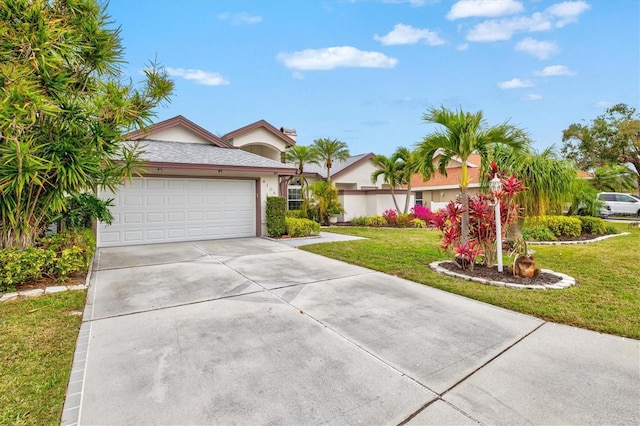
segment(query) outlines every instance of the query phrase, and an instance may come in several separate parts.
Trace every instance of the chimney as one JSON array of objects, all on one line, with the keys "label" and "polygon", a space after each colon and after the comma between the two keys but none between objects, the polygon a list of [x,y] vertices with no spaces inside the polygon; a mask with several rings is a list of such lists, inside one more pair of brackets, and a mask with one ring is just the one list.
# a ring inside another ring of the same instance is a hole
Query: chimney
[{"label": "chimney", "polygon": [[297,134],[295,129],[281,127],[280,130],[280,132],[284,134],[290,138],[295,141],[297,141]]}]

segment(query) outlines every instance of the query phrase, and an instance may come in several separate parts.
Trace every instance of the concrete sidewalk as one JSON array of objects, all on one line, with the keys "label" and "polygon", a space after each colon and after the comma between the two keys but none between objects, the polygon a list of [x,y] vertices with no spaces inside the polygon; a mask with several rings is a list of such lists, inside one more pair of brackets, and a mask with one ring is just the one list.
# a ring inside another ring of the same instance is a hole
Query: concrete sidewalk
[{"label": "concrete sidewalk", "polygon": [[63,424],[288,424],[305,425],[328,424],[640,424],[640,342],[545,322],[394,277],[299,250],[281,243],[258,238],[101,249],[97,254],[62,421]]}]

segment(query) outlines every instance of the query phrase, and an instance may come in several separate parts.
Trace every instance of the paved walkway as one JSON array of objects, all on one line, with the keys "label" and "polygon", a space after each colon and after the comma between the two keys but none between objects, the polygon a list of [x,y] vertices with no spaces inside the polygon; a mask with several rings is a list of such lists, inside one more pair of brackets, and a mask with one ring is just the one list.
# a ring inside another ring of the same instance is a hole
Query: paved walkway
[{"label": "paved walkway", "polygon": [[297,425],[336,424],[394,425],[401,424],[640,424],[640,342],[545,322],[374,271],[298,250],[278,242],[254,238],[102,249],[97,254],[62,420],[62,424],[293,424]]}]

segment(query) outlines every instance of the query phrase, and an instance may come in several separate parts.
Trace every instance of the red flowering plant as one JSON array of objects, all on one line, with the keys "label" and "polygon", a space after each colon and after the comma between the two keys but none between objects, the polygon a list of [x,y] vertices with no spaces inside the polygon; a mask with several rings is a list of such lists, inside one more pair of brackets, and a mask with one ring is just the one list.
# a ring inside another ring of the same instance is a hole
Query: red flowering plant
[{"label": "red flowering plant", "polygon": [[382,215],[386,221],[389,226],[394,226],[397,222],[398,218],[398,214],[395,210],[391,209],[388,209],[384,211]]},{"label": "red flowering plant", "polygon": [[441,242],[441,247],[454,256],[458,265],[465,269],[472,269],[477,262],[491,267],[496,261],[496,244],[497,238],[494,213],[495,201],[500,202],[501,212],[501,224],[502,232],[505,233],[509,226],[516,222],[520,214],[520,207],[515,202],[516,195],[521,191],[526,189],[520,180],[515,175],[509,175],[501,178],[502,189],[499,193],[493,194],[481,193],[469,199],[469,235],[466,243],[462,245],[461,222],[463,207],[459,202],[452,201],[444,208],[432,213],[429,223],[430,227],[442,231]]}]

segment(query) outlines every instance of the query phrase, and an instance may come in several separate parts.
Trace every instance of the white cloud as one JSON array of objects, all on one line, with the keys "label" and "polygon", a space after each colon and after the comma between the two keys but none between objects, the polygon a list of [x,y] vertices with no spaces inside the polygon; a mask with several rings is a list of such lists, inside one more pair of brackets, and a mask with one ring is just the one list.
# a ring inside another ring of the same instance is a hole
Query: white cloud
[{"label": "white cloud", "polygon": [[595,102],[592,106],[595,108],[608,108],[614,105],[614,103],[610,101],[597,101],[599,102]]},{"label": "white cloud", "polygon": [[277,59],[281,61],[287,68],[299,70],[328,70],[340,67],[392,68],[397,64],[398,60],[387,56],[379,52],[367,51],[362,51],[356,48],[349,46],[339,46],[320,49],[308,49],[296,52],[282,52],[277,55]]},{"label": "white cloud", "polygon": [[451,8],[445,18],[452,20],[471,17],[495,17],[509,15],[519,13],[523,11],[523,6],[521,2],[513,0],[458,0]]},{"label": "white cloud", "polygon": [[381,42],[384,45],[410,45],[418,43],[422,41],[427,44],[433,46],[441,45],[445,43],[439,36],[437,33],[428,29],[421,29],[415,28],[409,25],[401,24],[397,24],[391,32],[384,36],[374,35],[374,39]]},{"label": "white cloud", "polygon": [[548,41],[539,41],[534,39],[530,37],[528,37],[523,40],[517,43],[515,47],[515,50],[524,52],[540,60],[544,60],[549,58],[551,56],[558,53],[559,49],[556,43]]},{"label": "white cloud", "polygon": [[542,95],[538,94],[528,94],[520,98],[521,100],[526,101],[535,101],[540,100],[544,97]]},{"label": "white cloud", "polygon": [[456,50],[460,51],[464,51],[468,50],[469,46],[468,42],[463,44],[461,44],[456,47]]},{"label": "white cloud", "polygon": [[576,74],[575,72],[571,70],[567,67],[563,65],[554,65],[552,66],[548,66],[544,68],[540,71],[536,71],[534,75],[541,76],[572,76]]},{"label": "white cloud", "polygon": [[[488,42],[508,40],[515,34],[521,32],[531,32],[548,31],[554,28],[561,28],[578,20],[578,16],[591,8],[585,1],[566,1],[559,3],[553,4],[542,12],[538,12],[534,13],[530,16],[517,16],[508,18],[487,20],[477,24],[470,29],[466,37],[468,41],[479,42]],[[495,0],[490,3],[502,4],[501,1]]]},{"label": "white cloud", "polygon": [[503,90],[512,89],[532,87],[535,86],[533,82],[529,80],[522,80],[518,78],[514,78],[514,79],[506,81],[500,82],[498,83],[498,87]]},{"label": "white cloud", "polygon": [[474,26],[468,33],[466,37],[467,41],[480,42],[488,42],[509,40],[515,33],[522,32],[529,32],[546,31],[552,29],[552,22],[540,13],[535,13],[529,17],[523,16],[500,20],[490,20],[482,22]]},{"label": "white cloud", "polygon": [[546,12],[560,19],[556,22],[556,27],[561,28],[570,23],[577,21],[578,16],[592,7],[584,1],[564,1],[566,2],[557,3],[552,5],[546,9]]},{"label": "white cloud", "polygon": [[243,13],[230,14],[232,13],[222,13],[217,15],[217,18],[222,21],[228,21],[233,25],[254,24],[262,22],[262,17],[258,16],[252,16],[246,13],[242,12]]},{"label": "white cloud", "polygon": [[197,69],[187,69],[166,67],[166,71],[168,75],[194,81],[198,84],[212,86],[228,85],[230,82],[218,73],[209,72]]},{"label": "white cloud", "polygon": [[439,2],[439,0],[382,0],[383,3],[389,3],[393,4],[408,3],[413,7],[418,7]]}]

